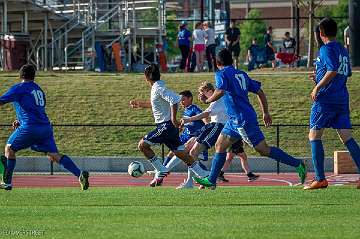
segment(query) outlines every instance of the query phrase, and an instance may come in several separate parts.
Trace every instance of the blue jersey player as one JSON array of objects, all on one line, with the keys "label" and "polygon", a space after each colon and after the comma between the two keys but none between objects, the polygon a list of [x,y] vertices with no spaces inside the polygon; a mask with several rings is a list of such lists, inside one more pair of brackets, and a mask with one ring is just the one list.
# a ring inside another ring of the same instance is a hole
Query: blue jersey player
[{"label": "blue jersey player", "polygon": [[[309,138],[311,146],[312,156],[312,161],[314,166],[316,178],[307,186],[303,189],[313,189],[326,188],[328,185],[324,172],[324,151],[321,138],[325,128],[332,128],[337,130],[338,135],[349,151],[358,168],[360,169],[360,150],[359,146],[352,136],[351,132],[351,128],[349,104],[349,96],[346,84],[348,77],[351,76],[351,70],[348,52],[340,43],[336,41],[337,25],[333,19],[329,18],[325,18],[319,23],[320,37],[324,45],[320,47],[319,56],[316,61],[316,72],[314,79],[316,84],[312,91],[311,96],[313,103],[311,110],[310,121],[310,129]],[[360,182],[357,187],[360,189]]]},{"label": "blue jersey player", "polygon": [[28,64],[23,66],[20,70],[20,75],[21,83],[16,84],[8,90],[5,94],[0,97],[0,106],[12,102],[16,112],[17,119],[13,124],[14,131],[9,138],[5,147],[5,156],[1,156],[2,181],[1,188],[7,190],[12,190],[12,177],[16,162],[16,152],[31,147],[32,150],[46,153],[51,161],[58,163],[77,177],[83,190],[88,189],[89,185],[88,178],[89,174],[85,171],[81,171],[68,156],[59,153],[54,139],[52,127],[45,111],[46,103],[45,92],[34,82],[36,71],[34,66]]},{"label": "blue jersey player", "polygon": [[215,76],[216,88],[212,96],[207,99],[205,103],[210,103],[224,97],[225,105],[229,119],[223,129],[215,145],[215,154],[212,163],[211,172],[209,176],[205,178],[198,178],[194,177],[195,181],[207,187],[215,188],[216,184],[216,180],[226,160],[226,149],[241,138],[263,156],[267,156],[280,162],[295,167],[299,174],[302,184],[306,180],[306,174],[305,165],[299,160],[292,157],[277,147],[269,147],[266,142],[263,134],[258,125],[256,112],[250,102],[248,96],[249,92],[255,93],[258,97],[263,114],[263,120],[266,126],[270,126],[272,122],[271,116],[268,111],[268,106],[265,94],[261,88],[261,83],[250,78],[245,72],[235,69],[232,65],[232,57],[230,51],[223,49],[217,54],[217,62],[219,70]]}]

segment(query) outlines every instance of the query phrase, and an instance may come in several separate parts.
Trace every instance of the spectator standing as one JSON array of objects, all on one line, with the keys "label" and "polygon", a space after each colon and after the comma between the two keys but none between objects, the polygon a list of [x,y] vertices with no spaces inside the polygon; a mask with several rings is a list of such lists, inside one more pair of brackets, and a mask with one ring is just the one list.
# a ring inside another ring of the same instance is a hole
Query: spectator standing
[{"label": "spectator standing", "polygon": [[283,40],[283,46],[285,50],[286,54],[287,53],[295,54],[296,40],[290,36],[290,32],[286,32],[284,36],[285,36]]},{"label": "spectator standing", "polygon": [[195,29],[193,32],[193,39],[194,49],[196,57],[196,63],[197,71],[200,72],[203,70],[204,58],[206,48],[205,41],[207,37],[207,35],[205,31],[204,32],[202,24],[203,23],[199,22],[195,24]]},{"label": "spectator standing", "polygon": [[267,59],[268,62],[270,60],[272,63],[272,68],[275,69],[275,49],[273,45],[272,38],[272,30],[273,30],[271,26],[269,26],[266,33],[265,32],[264,39],[266,51]]},{"label": "spectator standing", "polygon": [[208,63],[208,68],[210,72],[213,71],[213,66],[215,71],[217,70],[216,61],[216,55],[215,53],[216,49],[215,36],[215,32],[209,22],[204,22],[203,27],[204,25],[204,31],[206,32],[207,38],[205,41],[206,43],[206,55]]},{"label": "spectator standing", "polygon": [[226,48],[231,52],[233,58],[234,64],[234,65],[237,69],[239,66],[240,45],[240,29],[236,27],[236,22],[235,20],[231,20],[230,25],[230,27],[226,30],[225,35]]},{"label": "spectator standing", "polygon": [[251,46],[248,49],[248,71],[250,71],[254,69],[255,67],[257,55],[258,47],[257,43],[257,39],[255,38],[253,38]]},{"label": "spectator standing", "polygon": [[183,21],[179,27],[178,37],[177,40],[177,44],[181,52],[181,56],[182,56],[181,60],[180,67],[181,70],[185,70],[186,62],[189,55],[190,47],[191,33],[187,28],[187,22],[185,21]]}]

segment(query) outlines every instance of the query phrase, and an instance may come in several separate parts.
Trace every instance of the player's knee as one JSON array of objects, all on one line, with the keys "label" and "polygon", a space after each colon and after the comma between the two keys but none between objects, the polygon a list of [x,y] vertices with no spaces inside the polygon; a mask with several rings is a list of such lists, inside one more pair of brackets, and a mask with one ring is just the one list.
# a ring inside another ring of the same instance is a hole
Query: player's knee
[{"label": "player's knee", "polygon": [[5,148],[5,156],[8,158],[14,158],[15,156],[15,151],[12,150],[10,145],[6,145]]},{"label": "player's knee", "polygon": [[196,149],[192,149],[189,151],[189,155],[193,158],[197,158],[198,157],[197,153],[198,154]]},{"label": "player's knee", "polygon": [[138,144],[138,149],[143,152],[145,150],[150,147],[148,145],[147,143],[146,145],[146,142],[144,140],[140,140]]},{"label": "player's knee", "polygon": [[59,163],[62,156],[60,154],[56,153],[57,154],[48,154],[48,157],[50,161],[54,162]]},{"label": "player's knee", "polygon": [[225,149],[221,142],[216,142],[215,147],[216,152],[225,152],[226,151],[226,147]]}]

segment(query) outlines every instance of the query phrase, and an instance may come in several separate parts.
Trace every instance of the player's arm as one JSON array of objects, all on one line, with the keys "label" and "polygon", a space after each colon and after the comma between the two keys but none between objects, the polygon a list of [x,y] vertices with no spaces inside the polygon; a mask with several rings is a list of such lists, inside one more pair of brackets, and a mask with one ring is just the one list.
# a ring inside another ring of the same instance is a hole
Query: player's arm
[{"label": "player's arm", "polygon": [[179,95],[172,91],[166,88],[164,88],[159,91],[160,96],[166,101],[170,104],[171,112],[171,120],[173,124],[175,127],[179,127],[180,125],[181,124],[177,121],[177,117],[178,105],[181,99]]},{"label": "player's arm", "polygon": [[151,108],[151,102],[148,100],[131,100],[130,103],[129,102],[131,108]]},{"label": "player's arm", "polygon": [[332,79],[337,75],[337,72],[335,71],[327,71],[323,78],[322,79],[313,89],[311,93],[311,97],[313,101],[315,101],[317,97],[317,95],[321,88],[324,87],[329,84]]},{"label": "player's arm", "polygon": [[210,116],[210,112],[205,111],[201,113],[191,117],[183,118],[181,121],[182,125],[183,124],[199,120],[205,119],[209,117]]},{"label": "player's arm", "polygon": [[173,124],[175,127],[179,127],[181,125],[177,120],[177,114],[178,108],[178,104],[176,103],[177,104],[173,104],[170,106],[171,110],[171,120]]},{"label": "player's arm", "polygon": [[263,115],[263,120],[266,127],[270,126],[272,124],[272,120],[268,109],[268,102],[265,94],[262,89],[259,89],[257,93],[256,92],[257,96]]},{"label": "player's arm", "polygon": [[212,96],[207,99],[206,99],[204,103],[207,103],[208,104],[216,101],[222,97],[225,93],[225,91],[221,89],[215,89],[215,90]]}]

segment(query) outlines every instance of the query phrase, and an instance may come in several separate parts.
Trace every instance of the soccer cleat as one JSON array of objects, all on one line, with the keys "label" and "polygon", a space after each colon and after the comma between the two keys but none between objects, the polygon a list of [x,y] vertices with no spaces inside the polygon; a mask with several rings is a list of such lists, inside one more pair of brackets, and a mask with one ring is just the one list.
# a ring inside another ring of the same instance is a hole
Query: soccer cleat
[{"label": "soccer cleat", "polygon": [[168,174],[169,176],[169,172],[157,172],[154,178],[150,183],[149,186],[152,187],[161,186],[163,182],[164,176],[165,178]]},{"label": "soccer cleat", "polygon": [[203,178],[193,177],[193,178],[197,183],[206,187],[211,187],[209,188],[216,186],[216,184],[211,183],[208,178],[208,177]]},{"label": "soccer cleat", "polygon": [[200,190],[205,189],[205,186],[201,185],[199,187]]},{"label": "soccer cleat", "polygon": [[360,181],[359,179],[358,184],[356,188],[359,189],[360,189]]},{"label": "soccer cleat", "polygon": [[183,184],[182,182],[178,187],[175,188],[178,189],[191,189],[193,188],[193,184],[191,178],[190,180],[186,181],[188,180],[184,180]]},{"label": "soccer cleat", "polygon": [[225,182],[229,182],[229,180],[224,177],[224,173],[222,170],[217,178],[218,181]]},{"label": "soccer cleat", "polygon": [[5,182],[6,181],[5,179],[5,175],[7,162],[7,158],[5,156],[1,155],[0,158],[0,175],[1,179],[0,177],[1,182]]},{"label": "soccer cleat", "polygon": [[256,180],[261,176],[257,175],[256,175],[252,173],[248,173],[250,174],[247,174],[248,178],[248,182],[252,182]]},{"label": "soccer cleat", "polygon": [[320,181],[314,180],[308,185],[304,187],[304,190],[308,190],[317,189],[327,188],[328,186],[328,181],[325,179],[324,179]]},{"label": "soccer cleat", "polygon": [[86,171],[82,171],[80,176],[79,178],[79,182],[81,186],[82,191],[83,190],[87,190],[89,187],[89,182],[88,177],[89,179],[89,173]]},{"label": "soccer cleat", "polygon": [[306,169],[305,164],[301,162],[299,166],[296,167],[296,171],[297,171],[301,181],[301,184],[304,184],[306,179],[307,173]]},{"label": "soccer cleat", "polygon": [[1,183],[0,184],[0,189],[8,190],[12,190],[12,185],[11,184]]}]

